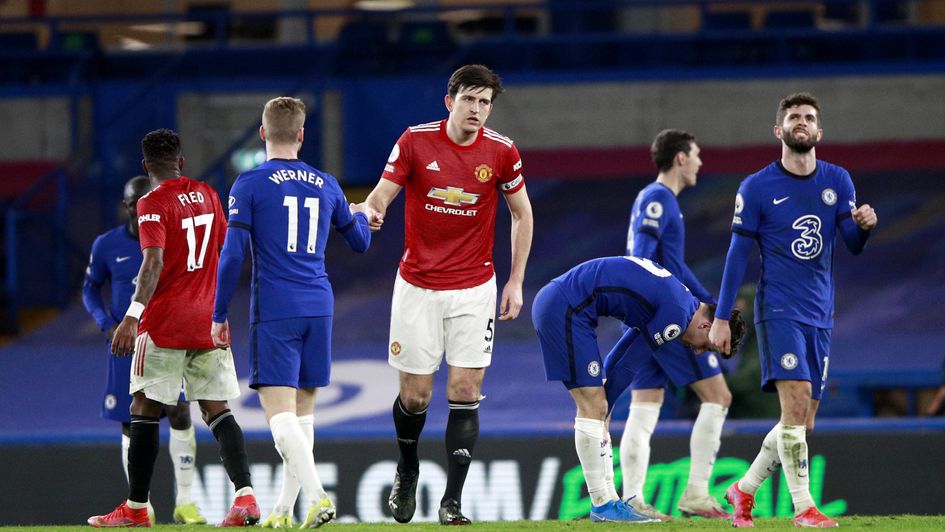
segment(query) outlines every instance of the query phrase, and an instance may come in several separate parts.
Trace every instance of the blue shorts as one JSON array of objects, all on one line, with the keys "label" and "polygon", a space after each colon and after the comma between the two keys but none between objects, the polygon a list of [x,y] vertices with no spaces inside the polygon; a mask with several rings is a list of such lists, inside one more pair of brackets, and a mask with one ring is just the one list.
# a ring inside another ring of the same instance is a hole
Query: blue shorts
[{"label": "blue shorts", "polygon": [[255,323],[251,325],[250,344],[250,365],[251,369],[250,388],[256,389],[262,386],[288,386],[298,388],[312,388],[328,386],[330,380],[332,316],[316,317],[292,318]]},{"label": "blue shorts", "polygon": [[[107,341],[106,346],[107,363],[106,368],[106,384],[101,409],[101,416],[106,419],[117,421],[124,424],[130,424],[130,408],[132,397],[129,392],[132,356],[118,357],[110,353],[111,343]],[[179,401],[186,403],[185,397],[182,390]],[[162,411],[162,417],[166,414]]]},{"label": "blue shorts", "polygon": [[106,383],[101,409],[101,417],[127,424],[130,423],[130,410],[131,398],[129,391],[132,356],[119,357],[110,353],[111,343],[106,343],[107,348]]},{"label": "blue shorts", "polygon": [[663,388],[668,382],[672,382],[676,387],[684,387],[697,381],[718,375],[722,372],[719,360],[716,354],[709,352],[697,356],[691,348],[679,341],[666,343],[656,352],[652,353],[650,357],[635,367],[636,371],[630,386],[631,390],[652,389]]},{"label": "blue shorts", "polygon": [[532,304],[532,320],[539,338],[544,364],[546,379],[562,381],[568,389],[579,387],[599,387],[603,385],[602,363],[597,342],[596,321],[585,313],[575,311],[568,302],[559,286],[551,282],[539,291]]},{"label": "blue shorts", "polygon": [[791,320],[769,320],[756,324],[762,371],[762,390],[769,392],[776,392],[775,381],[782,380],[798,380],[810,382],[812,399],[819,400],[826,385],[832,329],[822,329]]}]

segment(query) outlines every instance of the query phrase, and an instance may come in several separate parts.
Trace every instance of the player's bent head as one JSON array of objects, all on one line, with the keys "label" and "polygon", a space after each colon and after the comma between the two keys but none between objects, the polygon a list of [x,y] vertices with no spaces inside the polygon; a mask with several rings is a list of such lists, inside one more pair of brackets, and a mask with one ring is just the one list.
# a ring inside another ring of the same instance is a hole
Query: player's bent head
[{"label": "player's bent head", "polygon": [[265,131],[266,139],[272,143],[281,144],[294,144],[300,141],[299,132],[304,126],[306,115],[306,106],[302,100],[292,97],[278,97],[268,101],[264,108],[262,118],[262,125]]},{"label": "player's bent head", "polygon": [[157,168],[171,167],[178,166],[182,158],[180,138],[176,132],[168,129],[158,129],[147,134],[141,141],[142,153],[145,164],[150,167]]},{"label": "player's bent head", "polygon": [[449,96],[455,99],[460,90],[464,88],[492,88],[492,95],[491,99],[493,103],[496,99],[504,90],[500,77],[494,72],[486,66],[477,64],[462,66],[453,73],[449,79],[447,87]]},{"label": "player's bent head", "polygon": [[666,129],[657,134],[651,146],[651,156],[654,163],[660,172],[666,172],[672,169],[676,155],[681,152],[688,156],[696,137],[692,134],[683,130],[675,129]]},{"label": "player's bent head", "polygon": [[805,92],[798,92],[787,95],[780,100],[776,116],[776,125],[781,126],[790,108],[804,105],[808,105],[815,109],[816,113],[818,128],[822,128],[821,119],[821,111],[817,100],[812,94]]},{"label": "player's bent head", "polygon": [[151,190],[151,184],[148,176],[140,175],[132,178],[127,181],[124,187],[123,194],[123,202],[127,208],[131,208],[135,207],[137,200],[146,194]]}]

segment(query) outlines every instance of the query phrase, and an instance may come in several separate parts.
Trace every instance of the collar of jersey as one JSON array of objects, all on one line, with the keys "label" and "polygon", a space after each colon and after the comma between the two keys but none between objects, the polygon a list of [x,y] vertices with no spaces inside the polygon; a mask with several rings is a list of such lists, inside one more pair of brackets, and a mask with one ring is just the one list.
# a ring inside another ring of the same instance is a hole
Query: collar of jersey
[{"label": "collar of jersey", "polygon": [[782,164],[780,160],[777,160],[776,163],[779,169],[788,176],[795,179],[801,180],[805,180],[809,179],[813,177],[818,173],[819,169],[819,164],[816,165],[814,170],[810,174],[806,175],[801,175],[793,173],[787,170]]},{"label": "collar of jersey", "polygon": [[465,146],[458,144],[449,137],[446,131],[446,126],[447,120],[443,119],[440,124],[439,135],[457,150],[470,150],[478,146],[482,138],[483,134],[484,125],[478,130],[476,138],[473,143]]}]

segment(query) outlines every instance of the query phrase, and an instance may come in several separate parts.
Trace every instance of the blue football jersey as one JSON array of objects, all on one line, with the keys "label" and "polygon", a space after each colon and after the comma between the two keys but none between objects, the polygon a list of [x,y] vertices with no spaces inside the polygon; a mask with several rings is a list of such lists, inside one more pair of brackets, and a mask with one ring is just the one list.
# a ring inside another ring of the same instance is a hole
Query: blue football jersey
[{"label": "blue football jersey", "polygon": [[[136,288],[137,277],[143,258],[138,239],[134,238],[129,231],[127,226],[123,225],[112,229],[96,238],[92,246],[90,261],[86,271],[86,287],[83,295],[86,300],[90,295],[93,299],[85,301],[87,308],[103,331],[121,320],[130,304]],[[108,315],[104,315],[100,290],[107,280],[110,284],[111,295]]]},{"label": "blue football jersey", "polygon": [[229,226],[249,231],[253,264],[251,310],[251,322],[299,317],[331,316],[333,312],[333,293],[325,269],[325,251],[329,230],[333,226],[339,231],[349,231],[356,222],[337,180],[329,174],[318,170],[299,160],[272,159],[240,175],[231,188],[229,200]]},{"label": "blue football jersey", "polygon": [[778,161],[745,179],[741,184],[737,195],[732,231],[757,240],[761,253],[762,269],[755,302],[756,322],[774,319],[790,319],[821,328],[833,328],[834,286],[832,275],[833,250],[840,222],[849,216],[856,203],[854,186],[848,172],[839,166],[818,160],[816,169],[810,176],[800,176],[790,173]]},{"label": "blue football jersey", "polygon": [[663,266],[678,278],[682,270],[681,266],[684,262],[684,252],[685,232],[682,215],[676,197],[669,188],[657,182],[653,182],[640,191],[635,200],[632,208],[627,240],[627,255],[640,256],[634,253],[634,235],[640,233],[649,234],[660,242],[655,257],[647,257]]},{"label": "blue football jersey", "polygon": [[649,260],[636,257],[607,257],[590,260],[579,265],[551,281],[561,286],[569,305],[577,311],[588,313],[595,322],[599,316],[610,316],[621,320],[629,327],[639,330],[653,351],[667,342],[678,339],[685,330],[699,306],[699,302],[682,283],[673,278],[670,272]]}]

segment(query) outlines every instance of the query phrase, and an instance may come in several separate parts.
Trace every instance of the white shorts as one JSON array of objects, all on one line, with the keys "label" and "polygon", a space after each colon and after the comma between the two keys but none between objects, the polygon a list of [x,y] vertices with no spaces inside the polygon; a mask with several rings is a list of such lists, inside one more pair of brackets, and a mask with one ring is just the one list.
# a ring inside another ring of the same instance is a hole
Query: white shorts
[{"label": "white shorts", "polygon": [[222,401],[237,398],[240,394],[239,387],[231,351],[226,349],[189,350],[157,347],[148,334],[144,333],[138,336],[132,362],[130,386],[130,393],[143,391],[147,398],[168,405],[176,405],[180,397],[182,381],[187,400],[207,400]]},{"label": "white shorts", "polygon": [[413,374],[432,374],[438,370],[445,352],[447,364],[455,367],[482,368],[490,366],[495,326],[496,298],[496,283],[495,276],[484,284],[472,288],[451,290],[434,290],[417,287],[405,281],[398,272],[393,292],[390,331],[389,364],[396,369]]}]

